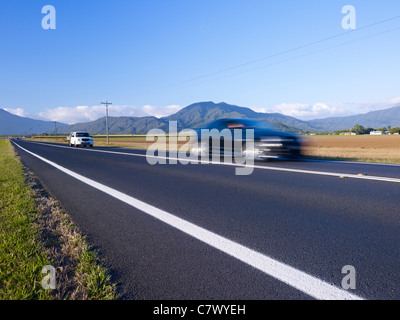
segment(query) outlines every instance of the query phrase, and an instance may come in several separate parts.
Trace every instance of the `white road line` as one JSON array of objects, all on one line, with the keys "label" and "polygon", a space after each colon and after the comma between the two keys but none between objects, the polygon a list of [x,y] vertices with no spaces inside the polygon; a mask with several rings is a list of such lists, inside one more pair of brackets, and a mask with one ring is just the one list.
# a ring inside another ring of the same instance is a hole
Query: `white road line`
[{"label": "white road line", "polygon": [[[253,165],[249,165],[249,167],[253,167],[255,169],[286,172],[309,174],[315,175],[330,176],[342,178],[342,177],[356,179],[378,181],[387,182],[400,183],[400,178],[395,178],[376,176],[354,174],[334,172],[320,171],[310,170],[296,169],[277,167],[269,166]],[[147,157],[160,159],[173,160],[180,161],[181,159],[174,157],[152,156],[144,154],[131,153],[115,151],[92,149],[78,149],[83,151],[106,153],[112,154],[116,154],[139,157]],[[234,163],[227,163],[216,161],[189,160],[190,162],[198,164],[208,164],[229,166],[240,167],[246,167],[246,166]],[[70,149],[70,151],[71,147],[61,146],[55,145],[36,142],[29,142],[32,143],[39,144],[47,146]],[[71,149],[73,150],[77,150],[77,149]]]},{"label": "white road line", "polygon": [[78,174],[30,151],[20,146],[14,142],[19,148],[50,165],[74,178],[115,198],[159,220],[203,242],[261,271],[266,274],[275,278],[317,299],[326,300],[362,300],[363,298],[346,291],[290,266],[280,262],[240,244],[205,229],[158,208],[127,195],[121,192]]}]

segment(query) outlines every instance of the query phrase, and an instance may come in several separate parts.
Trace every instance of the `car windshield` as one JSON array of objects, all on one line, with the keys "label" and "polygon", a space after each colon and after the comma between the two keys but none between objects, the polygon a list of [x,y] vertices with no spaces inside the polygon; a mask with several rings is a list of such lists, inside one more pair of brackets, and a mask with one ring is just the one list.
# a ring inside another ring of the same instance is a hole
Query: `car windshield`
[{"label": "car windshield", "polygon": [[210,129],[212,128],[221,129],[227,128],[232,129],[271,129],[275,130],[277,129],[273,126],[269,124],[259,121],[247,119],[221,119],[223,120],[218,120],[211,123],[206,127]]},{"label": "car windshield", "polygon": [[85,133],[76,133],[76,137],[89,137],[89,134],[84,132]]}]

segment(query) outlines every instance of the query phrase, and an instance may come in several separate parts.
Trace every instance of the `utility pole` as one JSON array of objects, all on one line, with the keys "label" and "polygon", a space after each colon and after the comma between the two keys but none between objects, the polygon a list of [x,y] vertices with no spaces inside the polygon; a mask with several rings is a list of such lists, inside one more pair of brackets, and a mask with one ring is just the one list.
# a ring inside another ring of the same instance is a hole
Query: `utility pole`
[{"label": "utility pole", "polygon": [[58,122],[54,121],[55,129],[55,135],[57,138],[57,132],[56,123]]},{"label": "utility pole", "polygon": [[105,104],[106,108],[106,127],[107,141],[107,145],[109,145],[109,135],[108,120],[108,105],[111,105],[112,103],[107,101],[106,99],[106,102],[101,102],[101,104]]}]

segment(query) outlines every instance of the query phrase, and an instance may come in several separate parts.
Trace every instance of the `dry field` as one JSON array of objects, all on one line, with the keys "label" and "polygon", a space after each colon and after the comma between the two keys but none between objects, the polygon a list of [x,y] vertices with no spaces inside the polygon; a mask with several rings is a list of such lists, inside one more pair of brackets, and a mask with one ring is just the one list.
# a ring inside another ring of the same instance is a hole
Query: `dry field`
[{"label": "dry field", "polygon": [[316,136],[308,138],[305,138],[307,145],[305,149],[305,154],[311,156],[316,157],[349,160],[364,161],[395,163],[400,163],[400,135],[390,136],[377,136],[363,135],[361,136]]}]

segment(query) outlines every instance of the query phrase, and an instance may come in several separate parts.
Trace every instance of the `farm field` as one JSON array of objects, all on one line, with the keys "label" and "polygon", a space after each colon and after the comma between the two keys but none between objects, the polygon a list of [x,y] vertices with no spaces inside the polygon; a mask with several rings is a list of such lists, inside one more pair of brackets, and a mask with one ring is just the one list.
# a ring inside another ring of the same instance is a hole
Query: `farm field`
[{"label": "farm field", "polygon": [[344,160],[359,161],[394,163],[400,163],[400,135],[394,135],[374,136],[366,135],[362,135],[358,136],[320,136],[308,137],[306,138],[307,146],[305,149],[305,154],[313,157]]},{"label": "farm field", "polygon": [[[368,135],[352,136],[330,136],[322,136],[302,137],[306,145],[304,151],[305,155],[312,158],[325,159],[355,161],[377,162],[390,163],[400,163],[400,136],[396,135],[372,136]],[[117,146],[129,148],[145,149],[155,142],[146,141],[146,135],[122,136],[111,136],[109,138],[110,146]],[[58,137],[35,137],[31,140],[37,141],[50,142],[67,143],[66,137],[60,136]],[[106,146],[106,136],[93,136],[97,146]],[[186,142],[179,142],[178,146],[183,144]]]}]

